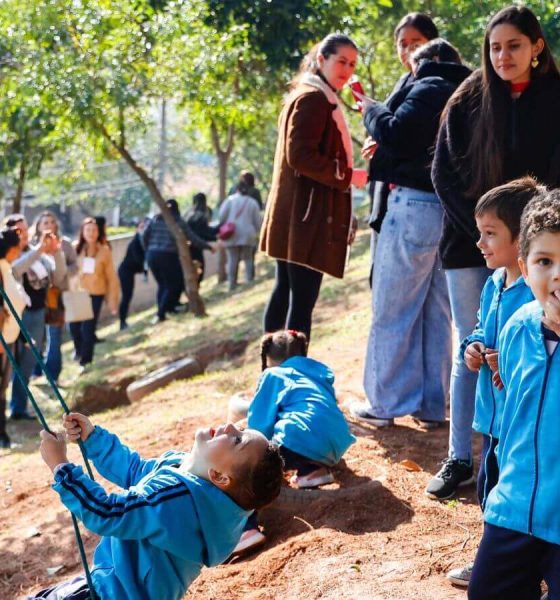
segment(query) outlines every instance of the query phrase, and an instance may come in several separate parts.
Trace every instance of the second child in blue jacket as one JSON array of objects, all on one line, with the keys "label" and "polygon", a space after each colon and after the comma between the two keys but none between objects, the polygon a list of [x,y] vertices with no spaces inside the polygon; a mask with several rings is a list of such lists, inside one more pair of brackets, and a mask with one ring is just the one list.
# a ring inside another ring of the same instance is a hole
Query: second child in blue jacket
[{"label": "second child in blue jacket", "polygon": [[[266,505],[278,495],[282,480],[282,461],[276,447],[255,430],[238,431],[232,424],[197,430],[191,453],[171,451],[156,459],[145,460],[122,444],[116,436],[99,427],[94,427],[86,416],[72,412],[62,420],[70,440],[82,439],[88,456],[100,474],[123,489],[120,493],[107,494],[101,485],[87,476],[81,467],[68,462],[64,437],[42,432],[41,455],[54,474],[54,489],[66,507],[92,531],[103,536],[94,554],[91,574],[96,596],[102,600],[180,600],[203,566],[214,566],[224,561],[232,551],[252,510]],[[49,600],[89,600],[91,590],[83,577],[44,590],[33,597]]]},{"label": "second child in blue jacket", "polygon": [[484,257],[487,266],[495,271],[488,279],[482,291],[477,325],[470,336],[463,341],[461,347],[468,368],[479,373],[477,384],[473,429],[483,434],[484,441],[478,480],[478,496],[482,509],[486,497],[497,481],[497,470],[495,450],[498,443],[505,393],[497,375],[499,350],[498,345],[499,335],[510,317],[523,305],[535,299],[522,276],[518,262],[520,221],[523,210],[532,199],[545,191],[533,178],[525,177],[494,188],[481,197],[475,208],[475,218],[480,235],[477,245]]},{"label": "second child in blue jacket", "polygon": [[483,537],[477,553],[469,587],[469,600],[493,600],[501,598],[513,598],[521,600],[539,600],[541,592],[541,580],[547,581],[550,600],[560,598],[560,470],[558,458],[560,454],[560,349],[560,192],[556,190],[532,201],[524,212],[521,225],[520,244],[522,273],[536,299],[518,310],[507,323],[500,337],[499,373],[506,390],[506,395],[497,449],[499,480],[487,499],[484,515],[485,524]]},{"label": "second child in blue jacket", "polygon": [[[505,394],[498,375],[499,335],[507,322],[517,309],[534,298],[522,275],[518,262],[520,221],[523,210],[530,200],[546,190],[531,178],[525,177],[492,189],[480,198],[475,209],[475,217],[480,236],[477,246],[483,255],[487,266],[495,271],[488,279],[482,291],[477,325],[471,334],[463,340],[460,351],[470,371],[478,372],[473,429],[484,436],[477,485],[479,504],[482,510],[489,493],[498,481],[498,467],[495,451],[498,444]],[[447,576],[455,585],[468,586],[473,563],[449,571]]]},{"label": "second child in blue jacket", "polygon": [[303,333],[288,330],[266,335],[263,339],[262,348],[263,373],[248,412],[248,426],[259,431],[279,445],[288,470],[297,470],[297,475],[290,481],[298,487],[316,487],[334,480],[329,469],[340,461],[344,453],[355,440],[337,403],[334,390],[334,374],[326,365],[307,357],[307,341]]},{"label": "second child in blue jacket", "polygon": [[[277,443],[285,463],[285,469],[297,471],[290,481],[297,488],[312,488],[334,482],[330,468],[338,463],[349,446],[355,442],[344,416],[337,404],[334,388],[334,373],[325,365],[307,357],[307,339],[303,333],[291,330],[266,334],[262,339],[261,354],[263,373],[248,411],[248,426],[259,431]],[[252,515],[234,552],[243,553],[264,543],[265,537],[258,528],[256,517]]]}]

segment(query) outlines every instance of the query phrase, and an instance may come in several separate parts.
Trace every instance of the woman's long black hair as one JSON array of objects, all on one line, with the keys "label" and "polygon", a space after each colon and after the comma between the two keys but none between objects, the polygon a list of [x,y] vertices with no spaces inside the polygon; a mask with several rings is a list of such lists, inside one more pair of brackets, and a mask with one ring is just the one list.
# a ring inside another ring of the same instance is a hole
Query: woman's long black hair
[{"label": "woman's long black hair", "polygon": [[499,11],[488,23],[483,41],[481,70],[463,83],[450,100],[442,116],[444,121],[449,110],[456,104],[467,102],[469,109],[472,126],[472,133],[464,161],[469,167],[468,177],[470,182],[467,196],[477,198],[490,189],[504,182],[505,172],[504,158],[507,124],[505,120],[510,99],[510,89],[493,68],[490,57],[490,34],[497,25],[508,24],[514,26],[534,44],[541,38],[545,45],[538,57],[539,65],[532,69],[531,79],[549,77],[560,78],[559,72],[538,20],[532,11],[522,6],[509,6]]}]

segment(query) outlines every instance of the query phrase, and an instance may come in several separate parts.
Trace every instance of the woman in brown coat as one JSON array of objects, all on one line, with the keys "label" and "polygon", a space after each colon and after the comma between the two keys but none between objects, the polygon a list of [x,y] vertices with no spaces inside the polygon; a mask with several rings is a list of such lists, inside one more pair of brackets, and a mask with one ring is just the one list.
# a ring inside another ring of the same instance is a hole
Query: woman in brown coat
[{"label": "woman in brown coat", "polygon": [[279,131],[271,190],[266,209],[261,237],[261,250],[277,261],[275,286],[264,314],[264,330],[270,332],[286,328],[302,331],[309,337],[313,309],[319,293],[322,277],[326,273],[339,278],[343,277],[347,248],[353,237],[350,185],[364,186],[367,178],[365,170],[353,169],[352,142],[337,95],[353,73],[357,59],[357,47],[349,37],[331,33],[305,57],[279,119]]}]

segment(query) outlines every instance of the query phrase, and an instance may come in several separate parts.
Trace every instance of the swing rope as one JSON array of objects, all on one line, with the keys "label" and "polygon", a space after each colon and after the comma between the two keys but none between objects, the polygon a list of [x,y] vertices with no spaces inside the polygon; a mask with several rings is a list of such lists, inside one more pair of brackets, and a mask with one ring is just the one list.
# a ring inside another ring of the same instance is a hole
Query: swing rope
[{"label": "swing rope", "polygon": [[[51,388],[66,414],[70,413],[69,407],[64,400],[56,383],[50,374],[27,329],[23,323],[2,285],[0,285],[0,294],[14,317],[33,355],[46,377]],[[13,368],[15,374],[22,386],[43,428],[53,436],[53,431],[49,428],[46,420],[18,365],[13,353],[0,331],[0,342]],[[72,522],[80,556],[89,589],[90,600],[97,600],[84,546],[77,519],[71,511]],[[81,438],[78,443],[88,474],[93,481],[93,473]]]}]

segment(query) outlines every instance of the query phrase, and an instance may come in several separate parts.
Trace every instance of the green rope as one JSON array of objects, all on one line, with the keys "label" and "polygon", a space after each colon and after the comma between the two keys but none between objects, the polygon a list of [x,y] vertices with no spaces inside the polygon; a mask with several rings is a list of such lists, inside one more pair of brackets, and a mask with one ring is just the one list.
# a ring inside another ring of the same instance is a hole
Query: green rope
[{"label": "green rope", "polygon": [[[51,376],[27,329],[20,318],[4,288],[0,284],[0,294],[19,326],[21,331],[41,369],[45,374],[49,383],[66,414],[70,411],[62,396],[58,387]],[[43,428],[53,436],[53,431],[49,428],[45,418],[24,377],[9,345],[0,331],[0,342],[27,396],[34,409]],[[83,541],[76,516],[70,510],[76,539],[89,590],[90,600],[98,600],[94,588]],[[78,442],[90,479],[95,479],[81,438]]]}]

